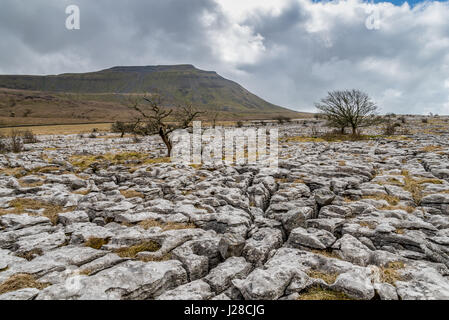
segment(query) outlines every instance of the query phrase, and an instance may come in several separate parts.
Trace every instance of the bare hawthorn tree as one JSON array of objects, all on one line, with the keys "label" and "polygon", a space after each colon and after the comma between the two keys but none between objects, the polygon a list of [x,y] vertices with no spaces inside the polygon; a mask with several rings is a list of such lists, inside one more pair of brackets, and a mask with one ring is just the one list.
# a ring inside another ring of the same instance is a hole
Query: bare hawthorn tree
[{"label": "bare hawthorn tree", "polygon": [[335,91],[329,92],[327,97],[321,100],[321,102],[315,104],[316,108],[321,111],[327,120],[329,126],[339,128],[343,134],[346,127],[352,127],[352,134],[356,134],[358,128],[374,125],[382,122],[382,118],[376,115],[378,109],[377,105],[371,100],[367,94],[359,90],[352,89],[354,90]]},{"label": "bare hawthorn tree", "polygon": [[121,134],[121,138],[123,138],[126,133],[130,133],[134,134],[135,132],[136,127],[136,123],[126,123],[121,121],[117,121],[111,125],[111,131],[115,133],[119,133]]},{"label": "bare hawthorn tree", "polygon": [[[171,133],[178,129],[185,129],[189,127],[194,119],[204,112],[202,112],[195,110],[191,104],[187,103],[183,106],[178,105],[177,110],[175,111],[162,106],[162,97],[158,94],[152,94],[154,95],[144,97],[143,100],[146,104],[141,105],[137,103],[132,105],[132,108],[138,112],[141,117],[137,120],[137,124],[142,123],[145,125],[137,128],[140,134],[149,135],[158,134],[161,138],[167,148],[167,155],[170,156],[173,146],[171,137]],[[170,117],[175,121],[169,122]]]}]

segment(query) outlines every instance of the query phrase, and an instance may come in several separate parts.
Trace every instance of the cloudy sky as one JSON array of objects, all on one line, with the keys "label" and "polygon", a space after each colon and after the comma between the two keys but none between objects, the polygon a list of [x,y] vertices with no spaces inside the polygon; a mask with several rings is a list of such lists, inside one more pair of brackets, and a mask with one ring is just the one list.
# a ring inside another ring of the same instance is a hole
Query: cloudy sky
[{"label": "cloudy sky", "polygon": [[[0,74],[52,74],[93,71],[120,65],[192,64],[201,69],[217,71],[220,75],[235,81],[270,102],[297,110],[314,111],[313,104],[330,90],[350,88],[359,88],[371,95],[384,112],[429,114],[427,113],[449,114],[449,1],[405,2],[396,0],[389,2],[350,0],[342,1],[282,0],[141,0],[116,1],[112,0],[1,0],[0,5]],[[81,14],[80,30],[66,30],[67,5],[78,5]]]}]

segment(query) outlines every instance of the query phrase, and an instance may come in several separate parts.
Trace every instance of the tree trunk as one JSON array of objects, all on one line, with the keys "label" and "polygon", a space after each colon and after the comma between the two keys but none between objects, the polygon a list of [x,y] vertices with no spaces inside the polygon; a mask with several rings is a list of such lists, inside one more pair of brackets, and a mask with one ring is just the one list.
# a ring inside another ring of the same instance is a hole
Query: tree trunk
[{"label": "tree trunk", "polygon": [[342,127],[341,130],[341,134],[344,135],[345,133],[345,127]]},{"label": "tree trunk", "polygon": [[161,128],[160,127],[159,134],[167,148],[167,157],[170,157],[172,149],[172,143],[166,132]]},{"label": "tree trunk", "polygon": [[352,134],[355,135],[356,135],[357,129],[357,127],[353,125],[352,128]]},{"label": "tree trunk", "polygon": [[169,139],[167,144],[166,142],[167,150],[167,157],[170,157],[171,155],[172,148],[172,144],[170,140]]}]

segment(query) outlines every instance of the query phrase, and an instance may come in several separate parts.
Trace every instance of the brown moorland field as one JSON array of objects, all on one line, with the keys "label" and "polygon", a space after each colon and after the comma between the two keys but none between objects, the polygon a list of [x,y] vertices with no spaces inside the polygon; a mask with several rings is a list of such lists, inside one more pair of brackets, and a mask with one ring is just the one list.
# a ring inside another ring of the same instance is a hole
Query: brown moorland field
[{"label": "brown moorland field", "polygon": [[[93,132],[94,130],[98,132],[110,132],[112,123],[110,121],[105,123],[94,123],[78,124],[74,124],[66,123],[68,124],[45,125],[26,125],[7,127],[0,127],[0,134],[9,135],[13,129],[14,130],[23,131],[28,130],[32,131],[36,135],[58,135],[81,134],[87,134]],[[228,127],[232,127],[236,126],[236,121],[217,121],[216,124],[218,126]],[[206,127],[211,125],[211,122],[206,120],[207,121],[202,121],[202,126]]]},{"label": "brown moorland field", "polygon": [[[107,122],[111,123],[118,120],[123,121],[131,121],[136,118],[137,113],[127,107],[125,101],[130,94],[123,95],[107,94],[100,94],[54,93],[34,91],[8,89],[0,88],[0,127],[29,126],[71,124],[105,123]],[[223,111],[219,113],[218,121],[254,120],[273,119],[280,115],[291,118],[307,118],[313,115],[309,113],[302,113],[288,110],[281,113],[266,112],[262,111],[258,112],[233,112]],[[200,110],[207,111],[203,116],[201,120],[205,120],[212,119],[217,111],[208,110],[201,106]],[[143,94],[131,94],[134,96],[143,96]]]},{"label": "brown moorland field", "polygon": [[8,135],[12,130],[20,130],[18,131],[30,130],[37,135],[63,135],[85,133],[89,133],[96,129],[100,132],[103,131],[109,131],[112,123],[93,123],[91,124],[71,124],[55,125],[25,126],[21,126],[4,128],[0,128],[0,134]]}]

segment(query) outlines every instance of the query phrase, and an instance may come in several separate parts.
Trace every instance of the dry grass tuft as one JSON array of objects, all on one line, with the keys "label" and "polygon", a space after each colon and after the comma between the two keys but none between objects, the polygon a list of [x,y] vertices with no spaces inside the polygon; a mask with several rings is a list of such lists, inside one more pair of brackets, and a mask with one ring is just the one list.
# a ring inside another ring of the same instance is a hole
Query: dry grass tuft
[{"label": "dry grass tuft", "polygon": [[423,196],[422,192],[423,188],[418,180],[413,179],[409,174],[410,173],[406,170],[402,170],[401,174],[404,176],[404,187],[403,185],[404,190],[410,192],[415,203],[415,204],[419,206],[421,202]]},{"label": "dry grass tuft", "polygon": [[159,222],[153,219],[149,219],[141,221],[138,225],[144,229],[147,230],[150,228],[155,227],[161,227],[162,229],[162,223]]},{"label": "dry grass tuft", "polygon": [[195,224],[189,223],[190,224],[182,223],[178,223],[172,222],[162,223],[153,219],[149,219],[147,220],[141,221],[138,225],[145,229],[146,230],[153,227],[160,227],[164,231],[171,230],[192,229],[196,228]]},{"label": "dry grass tuft", "polygon": [[392,185],[401,186],[404,184],[401,181],[393,177],[391,177],[387,179],[386,183],[384,182],[378,182],[378,184],[383,185],[387,184]]},{"label": "dry grass tuft", "polygon": [[28,261],[29,261],[33,260],[36,256],[40,256],[44,254],[43,253],[42,249],[38,248],[37,249],[33,249],[25,252],[17,253],[16,256],[26,259]]},{"label": "dry grass tuft", "polygon": [[88,168],[95,163],[103,159],[102,156],[73,156],[69,158],[69,162],[74,166],[79,168],[80,170],[84,170]]},{"label": "dry grass tuft", "polygon": [[113,154],[106,154],[102,156],[107,160],[113,161],[115,163],[124,163],[125,161],[132,160],[144,160],[148,158],[148,154],[144,153],[136,152],[121,152],[123,153]]},{"label": "dry grass tuft", "polygon": [[365,196],[361,197],[364,199],[383,200],[387,201],[389,204],[393,206],[398,205],[398,204],[400,201],[400,199],[398,197],[389,195],[381,194],[377,195],[369,196]]},{"label": "dry grass tuft", "polygon": [[[172,160],[168,157],[169,158],[150,158],[150,155],[146,153],[134,152],[124,152],[120,153],[109,153],[98,155],[76,155],[69,158],[69,162],[74,166],[79,168],[80,170],[84,170],[96,164],[101,165],[120,165],[127,164],[128,161],[133,161],[135,166],[136,163],[143,165],[148,164],[168,163]],[[130,164],[127,165],[131,166]]]},{"label": "dry grass tuft", "polygon": [[[53,118],[55,113],[53,111],[49,119],[48,114],[43,118],[39,118],[39,119],[31,117],[25,118],[15,118],[18,122],[14,123],[14,125],[35,125],[37,126],[15,127],[20,130],[25,129],[31,129],[34,134],[41,135],[63,135],[83,133],[92,132],[93,128],[96,128],[100,131],[107,131],[110,129],[111,123],[104,123],[82,124],[71,124],[66,122],[70,119],[70,117],[62,118],[56,118],[56,122]],[[7,132],[8,128],[0,128],[0,132]],[[53,123],[62,123],[58,125],[54,125],[48,124],[49,121]],[[58,107],[56,103],[54,107]]]},{"label": "dry grass tuft", "polygon": [[400,261],[395,261],[397,262],[390,262],[385,266],[380,268],[381,273],[380,277],[382,282],[388,283],[395,286],[395,282],[403,280],[403,277],[397,271],[405,268],[405,264],[404,263]]},{"label": "dry grass tuft", "polygon": [[420,149],[419,151],[426,152],[432,152],[437,150],[441,150],[442,148],[441,146],[435,145],[430,145],[432,146],[427,146]]},{"label": "dry grass tuft", "polygon": [[340,259],[341,261],[341,258],[336,254],[330,251],[325,250],[321,250],[315,249],[313,250],[311,250],[311,252],[316,254],[324,256],[329,258]]},{"label": "dry grass tuft", "polygon": [[26,175],[27,174],[26,170],[22,167],[10,168],[6,168],[6,167],[4,168],[0,168],[0,175],[3,175],[12,176],[16,178],[20,178]]},{"label": "dry grass tuft", "polygon": [[94,249],[100,250],[102,246],[107,244],[109,241],[108,239],[91,237],[84,243],[84,246],[93,248]]},{"label": "dry grass tuft", "polygon": [[362,222],[358,222],[359,225],[363,227],[369,228],[370,229],[374,229],[376,228],[376,224],[372,222],[364,221],[360,221]]},{"label": "dry grass tuft", "polygon": [[50,173],[61,170],[61,168],[56,166],[44,166],[46,167],[42,167],[33,171],[35,173]]},{"label": "dry grass tuft", "polygon": [[280,183],[286,183],[288,182],[288,178],[277,178],[276,177],[275,182],[279,184]]},{"label": "dry grass tuft", "polygon": [[324,280],[328,285],[333,284],[336,280],[338,276],[338,274],[336,273],[324,273],[317,270],[312,270],[314,269],[307,271],[308,276],[310,277]]},{"label": "dry grass tuft", "polygon": [[19,180],[19,183],[22,188],[34,188],[39,187],[43,185],[44,185],[44,181],[41,181],[33,183],[24,183],[24,182]]},{"label": "dry grass tuft", "polygon": [[281,141],[282,142],[286,143],[295,142],[325,142],[325,140],[320,138],[307,137],[301,136],[291,136],[293,137],[282,138]]},{"label": "dry grass tuft", "polygon": [[333,132],[329,132],[321,135],[320,134],[320,138],[328,142],[334,142],[355,141],[359,141],[370,140],[377,137],[375,136],[356,134],[344,134]]},{"label": "dry grass tuft", "polygon": [[[275,178],[275,182],[278,184],[287,184],[285,183],[294,184],[304,184],[304,180],[300,178],[284,177],[286,178]],[[289,186],[282,186],[282,188],[289,188]]]},{"label": "dry grass tuft", "polygon": [[90,193],[91,191],[91,189],[87,189],[83,190],[79,190],[71,192],[74,194],[82,195],[86,195]]},{"label": "dry grass tuft", "polygon": [[[0,210],[0,215],[11,214],[18,214],[41,215],[49,218],[53,224],[57,224],[58,218],[58,214],[62,212],[68,211],[71,209],[64,210],[62,206],[56,205],[49,203],[33,199],[25,198],[19,198],[11,201],[9,204],[14,209],[10,210]],[[44,209],[43,213],[39,214],[33,211],[39,210]]]},{"label": "dry grass tuft", "polygon": [[156,158],[148,159],[143,163],[146,164],[156,164],[165,163],[169,163],[171,162],[171,158],[169,157],[163,157],[161,158]]},{"label": "dry grass tuft", "polygon": [[38,282],[32,275],[28,274],[15,274],[2,283],[0,285],[0,294],[4,294],[4,293],[16,291],[21,289],[30,288],[35,288],[41,290],[49,286],[51,284]]},{"label": "dry grass tuft", "polygon": [[402,210],[407,212],[408,213],[412,213],[414,212],[416,208],[409,206],[383,206],[378,209],[383,210]]},{"label": "dry grass tuft", "polygon": [[92,274],[93,271],[89,269],[84,269],[79,271],[79,275],[84,275],[88,276]]},{"label": "dry grass tuft", "polygon": [[[441,184],[445,183],[440,179],[422,178],[412,178],[407,170],[402,170],[400,175],[404,176],[404,183],[402,183],[398,180],[394,178],[389,178],[386,183],[381,183],[383,182],[377,183],[381,185],[386,184],[391,184],[395,185],[400,186],[406,191],[410,192],[415,203],[415,204],[419,206],[423,195],[422,191],[424,190],[423,184]],[[414,211],[414,208],[408,207],[398,208],[405,210],[410,213]],[[393,206],[397,206],[397,204],[391,202],[386,199],[389,203],[389,204]],[[394,210],[392,209],[384,209],[387,210]]]},{"label": "dry grass tuft", "polygon": [[167,253],[159,257],[140,257],[139,260],[145,262],[158,262],[172,260],[172,256],[171,253]]},{"label": "dry grass tuft", "polygon": [[126,190],[120,190],[120,192],[124,197],[128,199],[129,198],[133,198],[138,197],[143,199],[145,197],[143,193],[130,189]]},{"label": "dry grass tuft", "polygon": [[422,178],[424,179],[419,179],[418,182],[420,184],[443,184],[443,181],[439,179],[434,179],[426,178]]},{"label": "dry grass tuft", "polygon": [[127,257],[131,258],[135,258],[138,253],[146,251],[153,252],[157,251],[161,248],[160,244],[154,241],[144,241],[142,242],[137,244],[133,246],[116,249],[115,252],[118,255],[123,258]]},{"label": "dry grass tuft", "polygon": [[350,198],[351,197],[345,196],[343,201],[346,203],[351,203],[355,201]]},{"label": "dry grass tuft", "polygon": [[326,289],[317,286],[311,288],[300,294],[300,295],[297,300],[354,300],[352,299],[342,292]]},{"label": "dry grass tuft", "polygon": [[140,168],[138,167],[133,167],[129,168],[128,172],[131,174],[132,174],[138,170]]}]

